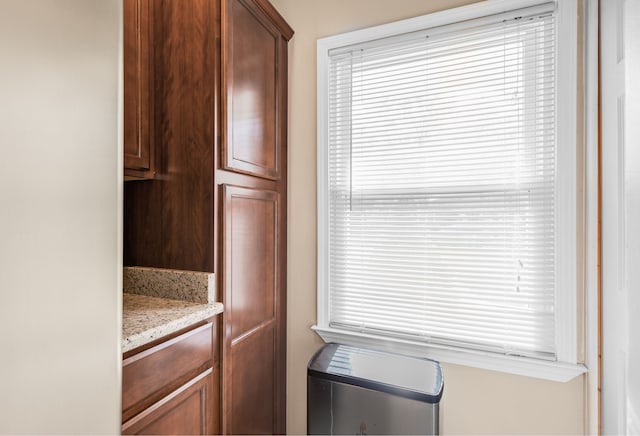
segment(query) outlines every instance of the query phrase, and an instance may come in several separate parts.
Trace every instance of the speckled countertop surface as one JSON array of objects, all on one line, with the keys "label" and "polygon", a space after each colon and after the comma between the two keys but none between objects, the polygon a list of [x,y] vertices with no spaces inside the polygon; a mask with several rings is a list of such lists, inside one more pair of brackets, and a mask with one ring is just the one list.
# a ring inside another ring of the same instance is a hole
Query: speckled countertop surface
[{"label": "speckled countertop surface", "polygon": [[167,269],[144,267],[123,267],[123,288],[125,293],[137,294],[199,303],[209,303],[215,301],[215,277],[213,273]]},{"label": "speckled countertop surface", "polygon": [[220,303],[204,304],[135,294],[123,293],[123,316],[122,349],[123,353],[162,337],[222,312],[224,306]]}]

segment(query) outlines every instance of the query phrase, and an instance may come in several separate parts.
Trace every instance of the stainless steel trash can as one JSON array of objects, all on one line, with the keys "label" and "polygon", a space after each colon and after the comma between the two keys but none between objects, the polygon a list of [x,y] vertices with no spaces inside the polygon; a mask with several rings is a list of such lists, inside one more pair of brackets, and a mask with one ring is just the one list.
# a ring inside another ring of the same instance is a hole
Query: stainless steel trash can
[{"label": "stainless steel trash can", "polygon": [[436,361],[374,351],[331,343],[325,345],[313,356],[308,365],[307,390],[307,433],[312,434],[408,434],[439,435],[439,404],[443,390],[443,380],[441,367]]}]

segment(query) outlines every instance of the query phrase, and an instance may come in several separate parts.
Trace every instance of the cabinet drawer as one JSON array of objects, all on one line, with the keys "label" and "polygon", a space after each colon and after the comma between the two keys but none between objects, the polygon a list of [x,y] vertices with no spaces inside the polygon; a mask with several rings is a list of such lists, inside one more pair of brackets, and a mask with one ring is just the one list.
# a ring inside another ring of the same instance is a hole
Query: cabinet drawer
[{"label": "cabinet drawer", "polygon": [[212,368],[201,374],[129,420],[123,424],[121,430],[122,434],[183,435],[202,435],[218,433],[215,427],[214,417],[212,412],[217,405],[214,395],[214,380]]},{"label": "cabinet drawer", "polygon": [[181,385],[213,365],[212,352],[213,328],[212,323],[208,323],[127,358],[123,362],[122,399],[123,420],[126,420],[176,389]]}]

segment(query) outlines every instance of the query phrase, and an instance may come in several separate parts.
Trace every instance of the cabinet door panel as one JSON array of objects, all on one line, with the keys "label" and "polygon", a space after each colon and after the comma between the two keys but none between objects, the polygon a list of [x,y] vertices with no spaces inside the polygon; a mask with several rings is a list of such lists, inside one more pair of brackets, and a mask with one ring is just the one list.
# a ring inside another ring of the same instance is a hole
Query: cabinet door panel
[{"label": "cabinet door panel", "polygon": [[214,396],[214,381],[211,368],[180,388],[123,424],[122,429],[122,434],[191,435],[200,435],[211,434],[214,430],[213,414],[209,410],[217,405]]},{"label": "cabinet door panel", "polygon": [[277,370],[283,355],[278,338],[279,325],[284,298],[280,277],[281,223],[280,194],[274,191],[225,185],[222,188],[223,227],[222,232],[225,302],[225,360],[223,380],[223,424],[223,432],[227,434],[268,434],[282,432],[278,404],[281,400],[280,383],[284,382]]},{"label": "cabinet door panel", "polygon": [[254,175],[270,179],[280,179],[279,157],[280,149],[280,134],[278,130],[278,116],[280,90],[277,67],[280,62],[281,55],[280,34],[255,6],[243,0],[225,0],[222,5],[226,8],[223,35],[225,41],[222,60],[224,65],[223,84],[223,96],[226,107],[225,139],[222,146],[222,164],[225,169]]},{"label": "cabinet door panel", "polygon": [[224,185],[224,226],[226,318],[230,325],[230,337],[235,339],[252,331],[265,323],[271,322],[275,318],[278,286],[279,251],[277,246],[279,233],[279,194],[275,192]]},{"label": "cabinet door panel", "polygon": [[230,376],[231,396],[230,400],[231,420],[231,428],[227,429],[227,434],[273,434],[278,432],[275,427],[276,405],[276,397],[275,346],[274,323],[262,327],[259,331],[251,335],[231,344],[231,361]]},{"label": "cabinet door panel", "polygon": [[149,14],[150,16],[150,0],[124,0],[123,5],[124,75],[124,154],[125,176],[140,178],[152,176],[151,141],[151,97],[152,77],[150,67],[151,51]]}]

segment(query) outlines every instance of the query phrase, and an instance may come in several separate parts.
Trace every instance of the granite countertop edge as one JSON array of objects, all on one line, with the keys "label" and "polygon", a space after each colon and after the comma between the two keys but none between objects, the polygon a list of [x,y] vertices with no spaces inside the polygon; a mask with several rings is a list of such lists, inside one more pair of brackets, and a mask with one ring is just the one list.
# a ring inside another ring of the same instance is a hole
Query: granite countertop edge
[{"label": "granite countertop edge", "polygon": [[223,312],[223,306],[220,302],[205,304],[188,302],[163,298],[124,293],[123,306],[122,353],[127,352],[201,321],[214,316]]}]

